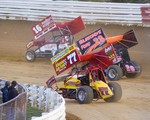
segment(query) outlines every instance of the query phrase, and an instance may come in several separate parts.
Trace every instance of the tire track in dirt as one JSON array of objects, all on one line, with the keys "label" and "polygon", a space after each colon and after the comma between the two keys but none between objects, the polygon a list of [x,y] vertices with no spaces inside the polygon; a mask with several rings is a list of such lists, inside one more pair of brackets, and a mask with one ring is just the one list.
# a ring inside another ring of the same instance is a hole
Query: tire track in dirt
[{"label": "tire track in dirt", "polygon": [[[150,28],[145,28],[133,26],[128,27],[126,26],[109,25],[105,26],[105,25],[98,24],[96,25],[87,25],[87,29],[80,33],[75,36],[76,41],[77,40],[92,32],[101,27],[104,31],[107,36],[112,36],[121,34],[133,28],[140,44],[128,50],[132,59],[137,61],[141,64],[143,68],[143,72],[140,78],[136,79],[127,79],[125,78],[117,82],[122,85],[123,92],[123,96],[121,100],[117,103],[107,103],[102,100],[94,101],[90,104],[86,105],[80,105],[74,100],[66,100],[66,111],[76,115],[85,120],[113,120],[111,119],[118,120],[150,120],[150,91],[149,87],[150,81],[149,83],[150,74],[149,76],[150,68],[150,63],[149,65],[150,57],[150,52],[149,54],[150,49],[149,44],[150,46],[150,36],[149,34]],[[8,21],[0,20],[0,78],[5,79],[12,80],[16,80],[21,83],[36,84],[41,85],[45,85],[46,80],[54,74],[55,74],[54,70],[49,60],[43,59],[38,59],[33,63],[28,63],[24,61],[24,54],[26,50],[25,45],[33,38],[31,28],[36,22],[16,21]]]}]

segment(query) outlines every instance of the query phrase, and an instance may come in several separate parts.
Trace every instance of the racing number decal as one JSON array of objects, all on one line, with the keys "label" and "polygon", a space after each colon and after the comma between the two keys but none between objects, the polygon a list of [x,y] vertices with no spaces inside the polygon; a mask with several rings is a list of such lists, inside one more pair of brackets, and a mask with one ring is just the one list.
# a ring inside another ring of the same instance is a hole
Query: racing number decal
[{"label": "racing number decal", "polygon": [[92,52],[95,48],[96,50],[96,46],[97,47],[103,43],[104,41],[105,43],[105,40],[103,36],[101,35],[99,35],[96,39],[96,36],[93,40],[95,43],[90,47],[89,48],[86,53],[89,53]]},{"label": "racing number decal", "polygon": [[71,66],[74,62],[77,62],[76,53],[75,52],[71,53],[71,54],[67,56],[67,61],[68,59]]},{"label": "racing number decal", "polygon": [[57,74],[57,75],[61,73],[72,66],[74,64],[80,61],[79,57],[77,53],[75,45],[74,44],[72,45],[67,48],[63,50],[58,54],[57,54],[51,58],[52,63],[55,70]]},{"label": "racing number decal", "polygon": [[102,96],[107,95],[109,95],[108,90],[108,88],[106,87],[100,87],[99,89],[101,93]]},{"label": "racing number decal", "polygon": [[33,30],[36,34],[42,31],[42,29],[40,25],[35,25],[37,26],[33,27]]},{"label": "racing number decal", "polygon": [[130,65],[125,65],[126,70],[129,72],[135,72],[135,70],[134,66]]}]

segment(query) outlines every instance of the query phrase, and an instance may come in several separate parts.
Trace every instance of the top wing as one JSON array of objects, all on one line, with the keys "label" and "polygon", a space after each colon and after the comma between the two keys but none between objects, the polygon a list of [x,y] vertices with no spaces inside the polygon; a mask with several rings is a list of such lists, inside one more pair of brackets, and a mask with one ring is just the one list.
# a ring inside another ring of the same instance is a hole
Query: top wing
[{"label": "top wing", "polygon": [[69,68],[73,65],[77,64],[81,62],[88,62],[90,65],[104,69],[110,65],[111,65],[118,60],[117,59],[117,58],[112,45],[106,47],[102,49],[97,52],[90,53],[88,54],[82,55],[78,53],[76,48],[75,45],[72,45],[70,46],[54,56],[54,57],[51,58],[51,61],[55,70],[56,74],[58,75],[63,72]]},{"label": "top wing", "polygon": [[32,29],[34,36],[35,40],[40,38],[46,34],[47,33],[51,31],[58,30],[60,30],[68,32],[73,35],[79,32],[84,29],[85,29],[85,25],[83,21],[82,22],[82,17],[80,16],[71,21],[58,23],[55,23],[54,20],[53,20],[51,15],[48,16],[41,21],[36,24],[32,27]]},{"label": "top wing", "polygon": [[77,45],[80,50],[80,51],[84,56],[84,54],[88,54],[92,52],[94,50],[98,48],[104,44],[106,43],[106,39],[102,29],[101,28],[97,30],[81,39],[76,42]]},{"label": "top wing", "polygon": [[107,37],[106,39],[104,32],[103,34],[103,30],[101,28],[97,30],[81,39],[76,42],[76,43],[80,50],[83,55],[89,53],[90,53],[94,50],[98,48],[102,48],[101,47],[106,45],[107,46],[111,45],[111,44],[119,46],[124,47],[127,49],[137,44],[138,44],[138,42],[136,38],[135,34],[133,30],[131,30],[121,35],[111,37]]},{"label": "top wing", "polygon": [[73,20],[68,22],[64,22],[56,24],[56,26],[62,28],[67,26],[73,35],[76,34],[81,31],[85,29],[85,25],[83,21],[81,16],[78,17]]},{"label": "top wing", "polygon": [[100,68],[104,69],[111,65],[117,61],[117,57],[113,47],[111,44],[110,46],[108,46],[102,49],[97,52],[94,52],[89,54],[81,55],[79,56],[80,60],[80,62],[88,61],[90,64],[91,65],[96,67],[100,67]]},{"label": "top wing", "polygon": [[55,20],[53,20],[51,15],[48,16],[41,21],[36,24],[32,27],[32,29],[34,36],[35,40],[38,39],[43,36],[50,31],[54,30],[57,26],[56,25],[54,21]]},{"label": "top wing", "polygon": [[67,48],[63,50],[59,53],[52,57],[51,60],[52,63],[54,68],[57,75],[63,72],[69,68],[73,65],[79,62],[80,61],[79,58],[78,54],[76,50],[76,47],[73,45],[72,45]]},{"label": "top wing", "polygon": [[127,32],[122,35],[112,37],[106,38],[107,42],[107,43],[112,44],[117,44],[118,47],[120,45],[128,49],[129,48],[134,46],[138,44],[138,42],[135,34],[133,30],[131,30]]}]

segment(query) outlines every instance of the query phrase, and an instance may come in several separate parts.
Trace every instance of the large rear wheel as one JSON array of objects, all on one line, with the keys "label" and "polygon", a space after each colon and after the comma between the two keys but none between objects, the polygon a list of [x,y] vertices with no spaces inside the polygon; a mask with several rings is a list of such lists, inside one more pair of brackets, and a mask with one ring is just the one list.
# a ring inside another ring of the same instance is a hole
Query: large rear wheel
[{"label": "large rear wheel", "polygon": [[120,100],[122,96],[122,89],[120,85],[118,83],[114,82],[109,82],[108,85],[112,91],[113,92],[113,96],[109,98],[105,99],[103,99],[107,102],[116,102]]},{"label": "large rear wheel", "polygon": [[107,70],[106,75],[107,79],[112,81],[121,79],[123,75],[123,72],[120,66],[116,65],[111,65]]},{"label": "large rear wheel", "polygon": [[79,104],[87,104],[92,102],[94,94],[93,96],[93,90],[88,86],[81,86],[78,90],[76,96],[76,98]]}]

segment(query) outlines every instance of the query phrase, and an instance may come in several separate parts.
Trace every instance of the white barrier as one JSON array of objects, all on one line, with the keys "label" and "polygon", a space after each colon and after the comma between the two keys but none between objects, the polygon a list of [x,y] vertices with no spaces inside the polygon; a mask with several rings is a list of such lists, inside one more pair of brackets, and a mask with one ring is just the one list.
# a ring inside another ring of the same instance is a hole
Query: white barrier
[{"label": "white barrier", "polygon": [[65,120],[66,113],[65,112],[65,102],[64,98],[55,91],[53,89],[42,86],[32,85],[23,85],[27,90],[28,96],[28,100],[31,104],[32,107],[36,107],[36,108],[44,110],[47,113],[43,113],[41,117],[32,117],[32,120]]},{"label": "white barrier", "polygon": [[138,25],[143,26],[143,24],[141,12],[140,8],[144,6],[150,6],[150,4],[143,4],[123,3],[116,3],[96,2],[91,2],[71,1],[60,1],[40,0],[0,0],[0,17],[1,19],[20,20],[39,21],[49,15],[52,15],[55,21],[62,21],[71,20],[79,16],[82,16],[85,22],[90,24],[95,23],[100,23],[109,24],[109,23],[113,24]]},{"label": "white barrier", "polygon": [[53,111],[49,113],[43,113],[41,117],[32,117],[32,120],[65,120],[66,113],[65,112],[65,101],[63,100],[62,104],[56,109]]},{"label": "white barrier", "polygon": [[[19,84],[24,87],[27,92],[28,100],[31,104],[31,106],[45,111],[45,112],[41,114],[43,115],[39,117],[33,116],[31,120],[66,120],[66,114],[65,109],[66,109],[65,105],[65,101],[64,98],[55,91],[53,89],[45,87],[46,86],[41,86],[25,84]],[[0,87],[3,87],[5,83],[5,80],[0,80]]]}]

